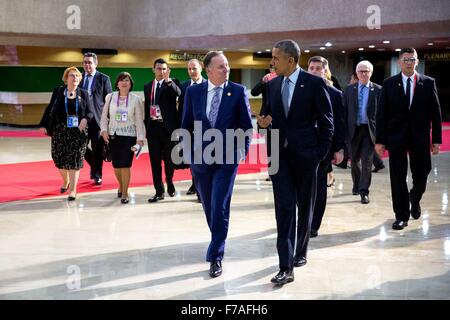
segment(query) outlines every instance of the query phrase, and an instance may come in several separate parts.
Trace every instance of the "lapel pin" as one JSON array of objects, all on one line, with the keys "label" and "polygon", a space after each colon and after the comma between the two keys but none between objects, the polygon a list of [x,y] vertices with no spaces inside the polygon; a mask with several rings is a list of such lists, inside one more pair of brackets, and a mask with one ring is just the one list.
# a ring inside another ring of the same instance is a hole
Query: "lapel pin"
[{"label": "lapel pin", "polygon": [[302,84],[299,86],[303,88],[305,86]]},{"label": "lapel pin", "polygon": [[371,88],[370,91],[374,91],[374,88]]},{"label": "lapel pin", "polygon": [[402,86],[401,83],[398,83],[398,86]]},{"label": "lapel pin", "polygon": [[231,92],[229,92],[228,91],[227,96],[231,96]]}]

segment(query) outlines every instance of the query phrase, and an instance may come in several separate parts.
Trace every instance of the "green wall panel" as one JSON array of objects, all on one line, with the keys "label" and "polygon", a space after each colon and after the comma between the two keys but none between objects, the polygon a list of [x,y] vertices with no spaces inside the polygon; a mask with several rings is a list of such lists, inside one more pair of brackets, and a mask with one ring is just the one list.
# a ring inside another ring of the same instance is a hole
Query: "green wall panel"
[{"label": "green wall panel", "polygon": [[[0,69],[0,91],[23,92],[51,92],[54,87],[62,84],[62,77],[65,67],[39,67],[17,66],[2,66]],[[98,68],[98,70],[110,76],[113,86],[116,77],[120,72],[125,71],[129,72],[132,76],[134,81],[134,91],[142,91],[144,84],[148,83],[154,76],[152,69],[148,68],[120,68]],[[171,77],[183,81],[189,79],[186,68],[180,68],[176,69],[171,69]],[[82,67],[78,67],[82,72]]]}]

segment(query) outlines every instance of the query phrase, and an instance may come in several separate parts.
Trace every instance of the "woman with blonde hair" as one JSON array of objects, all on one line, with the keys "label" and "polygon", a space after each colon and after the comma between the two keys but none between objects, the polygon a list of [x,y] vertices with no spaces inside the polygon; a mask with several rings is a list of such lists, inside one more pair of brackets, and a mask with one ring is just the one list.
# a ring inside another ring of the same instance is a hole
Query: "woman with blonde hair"
[{"label": "woman with blonde hair", "polygon": [[87,92],[79,87],[82,76],[80,72],[77,68],[72,66],[67,68],[64,72],[62,79],[66,85],[55,88],[40,124],[40,131],[51,136],[51,150],[52,158],[61,175],[63,182],[60,192],[63,193],[69,189],[68,201],[72,201],[76,199],[78,178],[80,169],[82,168],[87,144],[87,122],[92,119],[93,115],[91,111],[90,101]]},{"label": "woman with blonde hair", "polygon": [[105,103],[101,119],[101,134],[106,143],[110,144],[112,163],[116,177],[119,183],[119,187],[117,195],[121,199],[121,203],[125,204],[129,202],[128,197],[128,189],[131,178],[131,167],[134,155],[133,150],[137,149],[140,151],[144,145],[145,129],[143,120],[144,116],[144,112],[142,100],[139,96],[131,93],[134,83],[131,75],[127,72],[121,72],[117,77],[115,84],[116,91],[107,95],[105,99]]}]

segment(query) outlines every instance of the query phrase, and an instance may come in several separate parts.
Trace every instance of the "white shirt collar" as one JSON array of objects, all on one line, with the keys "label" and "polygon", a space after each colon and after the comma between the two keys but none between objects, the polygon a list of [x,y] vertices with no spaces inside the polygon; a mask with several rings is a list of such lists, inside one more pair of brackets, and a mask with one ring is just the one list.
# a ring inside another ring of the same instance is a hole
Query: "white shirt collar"
[{"label": "white shirt collar", "polygon": [[97,71],[95,70],[94,72],[90,74],[86,73],[86,77],[89,76],[90,76],[94,77]]},{"label": "white shirt collar", "polygon": [[406,83],[408,78],[410,78],[414,83],[414,78],[416,74],[416,71],[413,72],[415,73],[411,76],[410,77],[406,76],[402,71],[401,75],[402,73],[402,79],[404,83]]},{"label": "white shirt collar", "polygon": [[[209,79],[208,82],[208,92],[212,90],[216,87],[214,84],[213,85]],[[226,86],[227,82],[227,81],[223,83],[218,87],[221,87],[223,90],[225,86]]]},{"label": "white shirt collar", "polygon": [[195,83],[191,78],[191,82],[190,85],[193,85],[194,83],[198,84],[202,83],[203,79],[201,76]]}]

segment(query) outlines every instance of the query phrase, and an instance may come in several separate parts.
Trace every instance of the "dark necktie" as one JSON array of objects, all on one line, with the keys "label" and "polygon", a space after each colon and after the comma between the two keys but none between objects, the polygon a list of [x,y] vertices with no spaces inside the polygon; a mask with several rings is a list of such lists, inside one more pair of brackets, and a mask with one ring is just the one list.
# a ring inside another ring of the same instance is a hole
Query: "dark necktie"
[{"label": "dark necktie", "polygon": [[284,112],[286,117],[288,117],[289,107],[289,91],[290,79],[286,77],[285,82],[282,91],[282,101]]},{"label": "dark necktie", "polygon": [[160,82],[158,82],[157,85],[155,93],[155,104],[158,104],[159,103],[160,93]]},{"label": "dark necktie", "polygon": [[410,96],[411,90],[411,80],[409,77],[407,80],[406,93],[406,95],[408,103],[408,110],[411,106],[410,102],[411,102]]},{"label": "dark necktie", "polygon": [[92,75],[88,74],[86,75],[86,79],[84,83],[83,89],[88,90],[89,88],[89,83],[91,76]]}]

